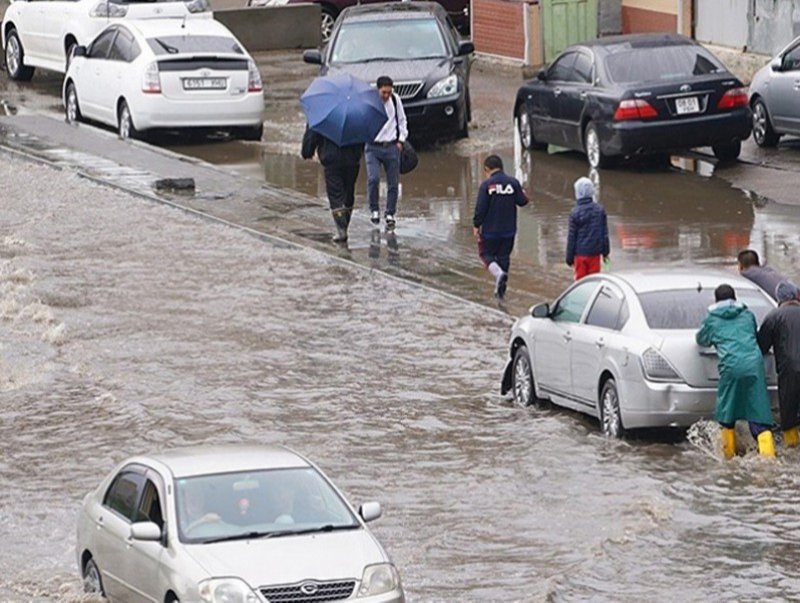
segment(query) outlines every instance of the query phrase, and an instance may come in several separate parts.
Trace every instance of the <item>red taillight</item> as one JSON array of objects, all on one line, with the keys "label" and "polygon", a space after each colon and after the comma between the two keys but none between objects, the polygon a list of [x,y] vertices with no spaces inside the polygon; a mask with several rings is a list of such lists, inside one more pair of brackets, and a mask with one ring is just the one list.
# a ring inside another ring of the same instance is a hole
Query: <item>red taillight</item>
[{"label": "red taillight", "polygon": [[152,63],[147,66],[143,75],[142,92],[149,94],[159,94],[163,91],[161,89],[160,72],[157,63]]},{"label": "red taillight", "polygon": [[746,88],[741,87],[728,90],[721,98],[718,104],[718,109],[732,109],[747,106],[748,102],[748,92]]},{"label": "red taillight", "polygon": [[251,60],[248,64],[248,92],[252,93],[255,92],[262,92],[263,88],[263,85],[260,73],[255,63]]},{"label": "red taillight", "polygon": [[640,99],[631,99],[621,101],[614,115],[614,120],[617,121],[637,119],[645,119],[659,116],[657,112],[647,101]]}]

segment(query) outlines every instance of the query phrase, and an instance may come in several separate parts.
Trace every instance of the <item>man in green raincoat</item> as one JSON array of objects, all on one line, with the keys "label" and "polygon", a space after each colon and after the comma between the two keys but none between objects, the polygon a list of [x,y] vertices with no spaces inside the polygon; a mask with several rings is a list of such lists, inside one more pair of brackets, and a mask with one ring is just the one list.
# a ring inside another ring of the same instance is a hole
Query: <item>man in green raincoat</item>
[{"label": "man in green raincoat", "polygon": [[725,283],[715,290],[715,304],[711,306],[695,339],[699,346],[715,346],[719,361],[719,376],[715,418],[722,426],[723,451],[728,459],[735,454],[735,438],[734,425],[737,420],[748,420],[751,431],[758,441],[759,453],[765,456],[775,457],[774,442],[770,428],[773,422],[766,381],[763,358],[757,340],[757,323],[754,315],[744,304],[737,302],[733,288]]}]

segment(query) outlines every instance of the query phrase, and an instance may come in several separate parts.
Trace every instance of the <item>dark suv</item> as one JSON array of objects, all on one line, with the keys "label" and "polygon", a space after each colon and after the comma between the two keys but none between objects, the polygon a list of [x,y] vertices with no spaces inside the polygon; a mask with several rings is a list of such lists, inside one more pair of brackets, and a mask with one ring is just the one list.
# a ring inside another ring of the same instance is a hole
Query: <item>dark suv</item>
[{"label": "dark suv", "polygon": [[436,2],[397,2],[356,6],[345,9],[337,21],[328,44],[323,51],[307,50],[304,54],[305,62],[321,65],[320,74],[349,73],[373,85],[380,75],[387,75],[395,81],[395,91],[402,99],[408,120],[410,136],[416,140],[449,137],[467,137],[470,118],[469,75],[474,45],[469,41],[463,40],[445,10]]}]

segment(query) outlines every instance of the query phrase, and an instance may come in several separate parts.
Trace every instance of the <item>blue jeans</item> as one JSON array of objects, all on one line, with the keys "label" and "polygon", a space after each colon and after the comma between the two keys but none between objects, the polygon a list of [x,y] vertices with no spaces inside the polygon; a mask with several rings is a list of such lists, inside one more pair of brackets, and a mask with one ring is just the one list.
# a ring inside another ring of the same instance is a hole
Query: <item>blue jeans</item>
[{"label": "blue jeans", "polygon": [[398,197],[400,158],[400,152],[396,144],[385,145],[368,143],[365,148],[367,175],[367,192],[370,211],[379,211],[379,197],[380,171],[382,165],[386,173],[387,186],[386,215],[395,215]]}]

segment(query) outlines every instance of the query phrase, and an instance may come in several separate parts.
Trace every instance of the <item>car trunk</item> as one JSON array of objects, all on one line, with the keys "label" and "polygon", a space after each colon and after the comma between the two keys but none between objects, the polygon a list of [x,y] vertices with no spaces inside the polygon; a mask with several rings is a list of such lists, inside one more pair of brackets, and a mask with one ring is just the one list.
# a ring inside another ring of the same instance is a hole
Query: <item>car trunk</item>
[{"label": "car trunk", "polygon": [[658,120],[677,120],[724,112],[728,110],[719,108],[719,103],[724,94],[729,90],[739,87],[737,80],[731,76],[722,77],[716,76],[672,81],[668,83],[657,82],[639,84],[623,97],[629,99],[640,99],[645,101],[656,111]]},{"label": "car trunk", "polygon": [[158,66],[162,93],[165,98],[176,100],[220,100],[244,94],[248,91],[248,60],[240,57],[224,57],[212,55],[193,55],[189,56],[164,58],[158,60]]}]

